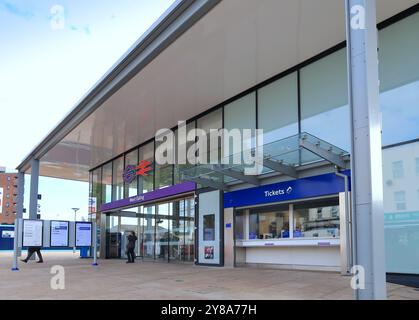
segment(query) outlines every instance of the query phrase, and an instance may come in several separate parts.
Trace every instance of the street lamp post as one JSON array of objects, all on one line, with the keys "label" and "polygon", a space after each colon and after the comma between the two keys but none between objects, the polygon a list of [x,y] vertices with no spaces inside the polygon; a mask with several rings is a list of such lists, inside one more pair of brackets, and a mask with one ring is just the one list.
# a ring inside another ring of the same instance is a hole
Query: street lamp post
[{"label": "street lamp post", "polygon": [[[77,211],[81,209],[79,208],[72,208],[73,211],[74,209],[74,220],[75,224],[77,220],[76,217]],[[74,244],[73,251],[74,254],[76,250],[76,244]]]}]

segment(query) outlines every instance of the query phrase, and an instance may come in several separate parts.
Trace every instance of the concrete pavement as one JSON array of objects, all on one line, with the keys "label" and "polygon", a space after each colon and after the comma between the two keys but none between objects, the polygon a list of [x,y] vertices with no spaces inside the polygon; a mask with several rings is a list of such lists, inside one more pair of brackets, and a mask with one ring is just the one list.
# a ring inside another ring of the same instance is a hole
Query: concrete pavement
[{"label": "concrete pavement", "polygon": [[[176,300],[215,299],[220,300],[273,299],[277,300],[288,299],[324,299],[329,300],[352,299],[352,291],[350,287],[350,277],[343,277],[335,273],[275,270],[269,269],[239,268],[212,268],[170,263],[138,262],[134,264],[127,264],[121,260],[99,260],[99,267],[92,267],[90,259],[81,259],[71,252],[44,252],[45,264],[37,264],[32,261],[27,264],[19,263],[20,271],[11,272],[11,253],[0,253],[0,299],[75,299],[79,300],[90,299],[172,299]],[[419,299],[419,291],[412,288],[388,284],[389,299]],[[65,290],[51,290],[51,278],[55,275],[50,273],[53,265],[63,265],[65,272]]]}]

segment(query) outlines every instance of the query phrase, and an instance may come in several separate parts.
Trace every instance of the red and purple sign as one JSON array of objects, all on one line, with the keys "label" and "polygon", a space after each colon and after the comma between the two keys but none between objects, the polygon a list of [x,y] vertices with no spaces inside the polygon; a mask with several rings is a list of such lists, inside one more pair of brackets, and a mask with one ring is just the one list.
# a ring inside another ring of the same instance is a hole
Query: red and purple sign
[{"label": "red and purple sign", "polygon": [[137,176],[144,176],[142,177],[148,176],[148,174],[152,169],[152,161],[142,160],[138,166],[130,165],[128,165],[125,169],[123,173],[123,179],[126,184],[130,184],[135,180]]}]

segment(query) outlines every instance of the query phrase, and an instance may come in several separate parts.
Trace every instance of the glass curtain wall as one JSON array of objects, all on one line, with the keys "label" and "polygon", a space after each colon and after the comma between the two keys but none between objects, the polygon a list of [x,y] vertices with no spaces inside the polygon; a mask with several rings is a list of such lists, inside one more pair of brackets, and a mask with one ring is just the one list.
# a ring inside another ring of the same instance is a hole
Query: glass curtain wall
[{"label": "glass curtain wall", "polygon": [[387,272],[398,273],[419,274],[419,171],[418,167],[419,161],[419,41],[418,33],[419,27],[419,13],[415,14],[380,31],[379,35],[380,83],[380,102],[382,118],[383,168],[386,256],[386,262]]},{"label": "glass curtain wall", "polygon": [[261,88],[258,92],[258,128],[264,130],[264,139],[263,144],[267,144],[298,134],[299,127],[298,124],[298,75],[296,72]]},{"label": "glass curtain wall", "polygon": [[154,176],[155,172],[154,167],[154,142],[152,142],[140,148],[139,149],[139,162],[144,161],[149,161],[151,164],[152,170],[147,173],[146,172],[146,176],[139,176],[138,180],[139,188],[139,194],[143,194],[154,190]]},{"label": "glass curtain wall", "polygon": [[[256,118],[256,93],[254,92],[229,104],[224,106],[224,126],[228,131],[239,129],[241,135],[243,136],[243,129],[248,129],[252,130],[251,139],[243,139],[243,143],[242,150],[248,150],[255,147],[255,140]],[[228,156],[238,153],[234,151],[233,139],[230,137],[224,137],[224,139],[230,139],[229,150],[223,150],[224,156]]]},{"label": "glass curtain wall", "polygon": [[107,225],[107,258],[118,258],[123,257],[126,244],[126,237],[128,232],[132,231],[136,232],[138,239],[136,246],[136,255],[147,260],[156,260],[164,262],[193,262],[195,257],[195,205],[194,198],[186,198],[165,203],[128,209],[114,214],[109,214],[106,219]]},{"label": "glass curtain wall", "polygon": [[119,158],[113,161],[112,164],[113,167],[112,172],[113,179],[112,180],[112,201],[115,201],[120,200],[124,198],[124,183],[123,179],[124,163],[124,157],[119,157]]},{"label": "glass curtain wall", "polygon": [[[173,183],[176,184],[182,183],[182,171],[186,170],[194,166],[189,162],[186,154],[179,154],[179,149],[183,149],[187,152],[193,145],[195,141],[187,141],[185,136],[180,140],[178,129],[175,132],[175,145],[177,146],[175,149],[175,155],[176,159],[174,167],[174,179]],[[187,133],[196,128],[196,121],[191,122],[187,123],[186,128],[186,133]],[[186,141],[186,146],[185,144]]]},{"label": "glass curtain wall", "polygon": [[108,203],[112,201],[112,162],[105,164],[102,168],[102,177],[101,181],[102,199],[102,203]]},{"label": "glass curtain wall", "polygon": [[[99,206],[102,202],[101,198],[101,180],[102,170],[103,169],[99,168],[92,172],[92,187],[91,196],[93,201],[92,202],[92,206],[91,213],[99,211]],[[95,207],[93,205],[96,203]]]},{"label": "glass curtain wall", "polygon": [[[223,115],[223,109],[219,109],[203,117],[202,117],[197,120],[197,128],[205,131],[207,137],[206,144],[206,150],[200,150],[203,152],[202,159],[207,163],[213,163],[217,164],[221,160],[222,152],[222,138],[219,134],[219,130],[222,129],[223,123],[222,117]],[[219,135],[214,134],[215,132]]]},{"label": "glass curtain wall", "polygon": [[[174,151],[174,140],[172,145],[168,142],[166,138],[163,138],[163,141],[158,141],[156,138],[156,150],[163,145],[170,149],[162,155],[167,159],[169,163],[163,164],[158,164],[156,160],[155,164],[155,189],[161,189],[173,185],[173,166],[171,163],[175,160],[169,157],[170,153]],[[173,157],[175,156],[173,153]]]},{"label": "glass curtain wall", "polygon": [[350,113],[348,104],[347,83],[347,70],[346,49],[342,49],[326,57],[307,66],[300,71],[301,97],[301,131],[306,132],[326,141],[349,152],[351,147],[350,130]]},{"label": "glass curtain wall", "polygon": [[[138,178],[136,175],[135,178],[131,181],[133,182],[127,182],[124,184],[125,188],[124,193],[126,198],[138,195]],[[125,166],[124,170],[129,166],[135,167],[136,168],[137,167],[139,163],[138,154],[138,149],[134,149],[136,150],[132,151],[125,156]]]}]

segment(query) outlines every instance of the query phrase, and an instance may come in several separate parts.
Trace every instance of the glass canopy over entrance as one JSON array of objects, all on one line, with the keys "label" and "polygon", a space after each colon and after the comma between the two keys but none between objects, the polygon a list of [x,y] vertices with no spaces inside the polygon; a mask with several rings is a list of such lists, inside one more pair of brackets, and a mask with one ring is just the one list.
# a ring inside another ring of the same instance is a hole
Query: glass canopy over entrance
[{"label": "glass canopy over entrance", "polygon": [[[317,162],[326,161],[334,165],[339,169],[348,169],[350,156],[348,152],[312,135],[308,133],[302,133],[267,144],[263,146],[263,158],[257,165],[263,166],[261,175],[253,176],[245,174],[245,169],[251,165],[244,165],[244,151],[240,154],[232,154],[222,159],[219,163],[228,163],[226,164],[203,164],[182,170],[182,180],[187,181],[193,181],[204,187],[209,187],[221,190],[228,191],[228,185],[239,182],[251,184],[256,186],[260,185],[260,176],[274,172],[288,176],[295,179],[299,177],[300,168]],[[242,164],[233,164],[233,160],[239,156],[242,160]],[[256,155],[256,148],[250,149],[250,154]]]}]

